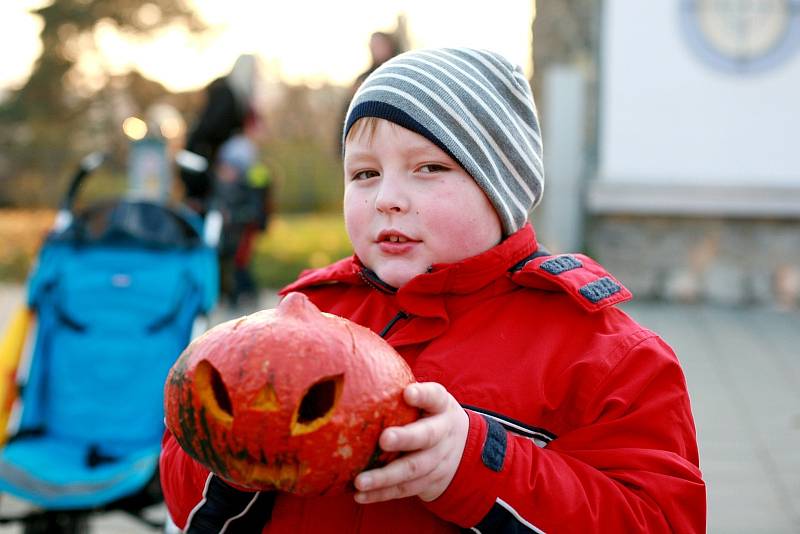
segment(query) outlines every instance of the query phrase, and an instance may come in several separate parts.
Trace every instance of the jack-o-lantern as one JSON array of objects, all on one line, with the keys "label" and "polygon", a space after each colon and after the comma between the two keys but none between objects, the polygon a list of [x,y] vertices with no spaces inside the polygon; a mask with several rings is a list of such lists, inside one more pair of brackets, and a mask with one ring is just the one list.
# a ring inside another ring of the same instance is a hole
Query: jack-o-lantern
[{"label": "jack-o-lantern", "polygon": [[403,402],[402,390],[415,380],[407,364],[384,340],[371,331],[345,319],[319,311],[303,294],[293,293],[286,296],[277,309],[263,311],[216,326],[188,346],[170,371],[165,388],[165,406],[167,426],[187,453],[221,477],[243,487],[264,490],[276,489],[301,495],[337,494],[352,488],[352,481],[359,472],[389,462],[394,456],[380,450],[377,439],[384,427],[407,424],[418,417],[420,412]]}]

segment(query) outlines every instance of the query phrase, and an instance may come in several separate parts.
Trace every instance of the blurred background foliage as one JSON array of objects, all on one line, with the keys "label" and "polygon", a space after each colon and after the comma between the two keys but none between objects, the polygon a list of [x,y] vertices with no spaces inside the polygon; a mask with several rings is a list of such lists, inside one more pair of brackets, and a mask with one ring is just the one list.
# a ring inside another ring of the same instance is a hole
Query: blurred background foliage
[{"label": "blurred background foliage", "polygon": [[[33,10],[43,21],[41,33],[42,51],[27,82],[0,101],[0,236],[4,241],[0,255],[0,280],[23,280],[70,176],[83,156],[98,149],[111,154],[110,162],[88,181],[80,200],[85,203],[124,192],[128,140],[120,127],[126,116],[142,116],[154,106],[166,104],[178,111],[186,125],[192,125],[205,100],[204,89],[177,93],[133,70],[119,75],[106,68],[88,67],[82,58],[97,51],[97,29],[111,28],[130,37],[143,38],[176,24],[199,36],[214,31],[193,12],[186,0],[59,0]],[[301,269],[322,264],[350,254],[340,215],[342,188],[339,136],[350,88],[331,84],[292,84],[272,75],[263,88],[265,95],[262,107],[265,129],[260,142],[260,156],[274,177],[277,218],[259,240],[253,268],[260,284],[275,288],[294,278]],[[596,0],[570,0],[538,4],[534,31],[536,35],[534,86],[539,85],[540,68],[562,59],[579,57],[591,62],[592,16]],[[407,42],[406,27],[398,24],[398,40]]]},{"label": "blurred background foliage", "polygon": [[[124,173],[126,142],[119,124],[129,115],[141,116],[155,104],[166,104],[178,110],[187,124],[191,125],[205,98],[203,90],[173,94],[159,83],[146,78],[135,70],[123,75],[86,71],[79,58],[95,50],[95,29],[110,25],[118,32],[143,38],[160,29],[177,23],[198,34],[208,30],[182,0],[155,0],[144,3],[127,0],[60,0],[34,11],[45,23],[41,32],[42,52],[27,82],[0,104],[0,207],[54,207],[66,184],[67,176],[82,156],[93,150],[103,150],[113,155],[110,169],[117,174]],[[314,88],[274,81],[266,90],[271,93],[264,111],[268,132],[263,141],[263,157],[280,183],[277,202],[282,211],[308,211],[337,209],[340,195],[337,129],[345,106],[346,88],[329,85]],[[118,189],[110,183],[109,194]]]},{"label": "blurred background foliage", "polygon": [[258,242],[252,269],[255,279],[261,287],[281,287],[295,280],[298,273],[305,269],[324,266],[336,260],[349,256],[352,252],[345,230],[341,213],[328,213],[289,214],[280,216],[272,223],[269,230]]},{"label": "blurred background foliage", "polygon": [[[0,234],[4,243],[0,250],[0,280],[23,281],[53,218],[55,209],[79,160],[90,151],[103,150],[111,155],[110,162],[94,174],[81,193],[79,205],[122,194],[126,187],[126,153],[128,141],[120,126],[127,116],[143,116],[153,105],[166,104],[176,109],[190,126],[206,99],[203,89],[177,94],[134,70],[124,75],[82,70],[79,55],[93,53],[95,30],[101,25],[110,25],[120,32],[144,38],[162,28],[177,23],[198,34],[209,30],[181,0],[155,0],[145,3],[127,0],[62,0],[34,10],[44,23],[41,33],[42,51],[27,82],[0,103]],[[342,190],[338,149],[339,127],[349,89],[331,85],[311,87],[274,81],[265,89],[270,93],[264,110],[266,131],[261,141],[261,157],[275,180],[275,204],[279,212],[290,215],[277,217],[258,243],[253,265],[257,281],[263,286],[278,287],[294,279],[300,270],[332,261],[350,253],[340,216]]]},{"label": "blurred background foliage", "polygon": [[52,206],[59,191],[66,165],[72,165],[86,151],[101,148],[111,151],[119,150],[124,139],[107,133],[119,130],[117,110],[123,95],[145,107],[165,93],[164,88],[134,72],[119,77],[102,72],[86,72],[80,69],[81,58],[96,52],[94,32],[101,25],[111,25],[121,33],[145,37],[170,24],[180,24],[193,32],[202,32],[206,28],[182,0],[154,0],[144,3],[127,0],[60,0],[32,11],[44,22],[41,32],[42,51],[27,82],[0,104],[0,206]]}]

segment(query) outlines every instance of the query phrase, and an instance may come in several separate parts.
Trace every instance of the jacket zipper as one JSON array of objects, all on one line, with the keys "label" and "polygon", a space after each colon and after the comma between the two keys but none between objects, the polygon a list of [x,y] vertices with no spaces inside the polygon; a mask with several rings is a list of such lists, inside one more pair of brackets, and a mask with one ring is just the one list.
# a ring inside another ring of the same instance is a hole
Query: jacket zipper
[{"label": "jacket zipper", "polygon": [[379,335],[383,338],[387,335],[389,331],[393,328],[396,323],[402,319],[408,319],[409,315],[405,312],[401,310],[396,314],[382,330]]},{"label": "jacket zipper", "polygon": [[[367,285],[381,292],[393,295],[397,293],[397,289],[385,283],[373,272],[367,268],[363,268],[359,271],[359,275]],[[384,328],[380,332],[379,334],[383,339],[399,320],[409,318],[409,314],[401,310],[394,316]]]}]

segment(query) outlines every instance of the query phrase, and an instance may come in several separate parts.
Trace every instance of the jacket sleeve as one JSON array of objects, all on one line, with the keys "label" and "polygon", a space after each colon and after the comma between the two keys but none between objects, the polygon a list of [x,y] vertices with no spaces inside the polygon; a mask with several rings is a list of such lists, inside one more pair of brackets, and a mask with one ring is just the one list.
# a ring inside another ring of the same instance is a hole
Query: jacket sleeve
[{"label": "jacket sleeve", "polygon": [[260,532],[269,520],[274,502],[274,494],[270,492],[255,492],[233,487],[222,480],[186,454],[169,431],[166,431],[162,441],[162,448],[159,467],[161,484],[167,509],[173,522],[186,534],[194,534],[217,533],[226,528],[244,532]]},{"label": "jacket sleeve", "polygon": [[442,496],[427,505],[434,513],[465,528],[474,527],[480,532],[687,532],[705,532],[706,504],[705,486],[699,470],[695,431],[683,374],[671,349],[658,337],[651,335],[633,346],[586,397],[585,406],[577,406],[575,428],[545,444],[508,431],[496,421],[469,410],[470,428],[461,463],[451,484]]}]

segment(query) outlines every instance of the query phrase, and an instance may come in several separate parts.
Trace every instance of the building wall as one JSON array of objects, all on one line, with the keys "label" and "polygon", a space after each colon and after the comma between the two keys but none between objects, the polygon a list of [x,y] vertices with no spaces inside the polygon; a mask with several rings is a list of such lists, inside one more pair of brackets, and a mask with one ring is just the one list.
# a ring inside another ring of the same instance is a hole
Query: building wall
[{"label": "building wall", "polygon": [[[716,49],[728,42],[721,29],[703,39],[700,28],[706,19],[717,20],[703,11],[705,5],[758,4],[755,0],[727,2],[668,0],[605,0],[600,51],[600,130],[598,179],[602,181],[624,181],[658,183],[713,183],[723,185],[795,185],[800,177],[800,151],[797,146],[800,106],[797,101],[800,84],[800,27],[800,13],[786,15],[785,26],[775,27],[775,47],[785,40],[787,49],[784,53],[761,47],[758,23],[742,31],[754,42],[742,37],[742,53],[751,48],[761,52],[750,60],[732,61],[726,68],[724,51]],[[744,15],[739,19],[721,11],[715,16],[722,21],[730,18],[731,32],[736,30],[735,25],[750,21]],[[774,5],[775,14],[764,18],[766,22],[779,17],[781,1],[766,2]],[[718,45],[710,36],[719,34]]]},{"label": "building wall", "polygon": [[705,301],[728,305],[764,304],[788,308],[800,306],[800,100],[800,2],[793,0],[716,2],[697,0],[604,0],[599,61],[599,112],[597,167],[586,182],[586,248],[639,297],[687,301]]}]

